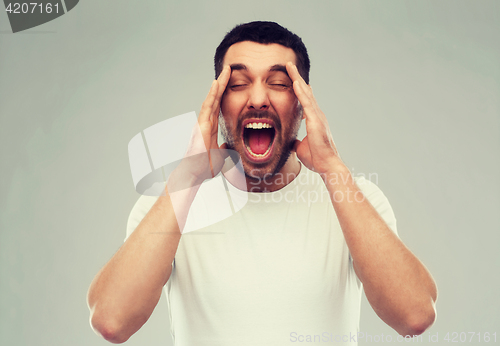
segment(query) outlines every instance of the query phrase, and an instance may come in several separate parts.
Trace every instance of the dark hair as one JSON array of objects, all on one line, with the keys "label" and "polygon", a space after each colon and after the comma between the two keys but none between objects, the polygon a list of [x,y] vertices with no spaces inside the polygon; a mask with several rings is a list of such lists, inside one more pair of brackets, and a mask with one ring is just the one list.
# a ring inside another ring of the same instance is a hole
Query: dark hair
[{"label": "dark hair", "polygon": [[222,66],[224,57],[230,46],[236,43],[244,41],[250,41],[265,44],[269,44],[276,43],[291,49],[295,52],[297,59],[297,67],[300,74],[308,85],[309,83],[309,78],[310,62],[306,48],[300,37],[274,22],[260,21],[247,23],[238,25],[228,32],[216,50],[214,59],[215,75],[217,79],[222,70]]}]

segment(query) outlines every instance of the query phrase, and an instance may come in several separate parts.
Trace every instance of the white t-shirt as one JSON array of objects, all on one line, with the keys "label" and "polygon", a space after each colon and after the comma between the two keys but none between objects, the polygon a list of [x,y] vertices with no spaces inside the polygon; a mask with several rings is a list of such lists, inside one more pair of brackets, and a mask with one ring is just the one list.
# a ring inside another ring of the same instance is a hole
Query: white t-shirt
[{"label": "white t-shirt", "polygon": [[[170,312],[172,332],[176,346],[294,345],[298,342],[340,342],[344,345],[357,345],[355,336],[359,330],[360,305],[362,286],[354,271],[348,248],[324,183],[318,175],[302,166],[299,176],[281,190],[268,193],[247,193],[230,186],[232,203],[236,206],[234,214],[219,221],[205,221],[200,224],[213,224],[199,229],[190,222],[199,215],[210,215],[211,199],[213,194],[201,187],[190,210],[186,227],[190,232],[182,235],[174,261],[172,273],[165,288]],[[396,233],[396,222],[390,203],[377,186],[364,178],[356,178],[357,184],[391,229]],[[141,196],[130,214],[127,232],[128,238],[158,197]]]}]

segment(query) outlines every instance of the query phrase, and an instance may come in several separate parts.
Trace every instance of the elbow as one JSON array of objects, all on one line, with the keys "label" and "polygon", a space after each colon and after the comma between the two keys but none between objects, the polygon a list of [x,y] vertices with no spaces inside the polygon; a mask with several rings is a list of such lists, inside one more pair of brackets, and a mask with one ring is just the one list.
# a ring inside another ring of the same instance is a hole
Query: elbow
[{"label": "elbow", "polygon": [[110,308],[105,307],[98,303],[99,299],[91,285],[87,295],[87,302],[90,312],[90,326],[95,333],[105,339],[106,341],[117,344],[126,342],[133,333],[129,333],[120,320],[116,318],[117,313],[112,313]]},{"label": "elbow", "polygon": [[130,338],[131,334],[127,333],[125,329],[118,323],[117,323],[111,319],[107,319],[100,316],[94,312],[91,315],[90,322],[91,326],[95,333],[99,335],[109,342],[117,344],[124,343]]},{"label": "elbow", "polygon": [[400,334],[403,336],[417,336],[422,334],[434,324],[436,317],[436,312],[435,307],[433,302],[429,306],[415,313],[410,314],[406,320],[406,322]]}]

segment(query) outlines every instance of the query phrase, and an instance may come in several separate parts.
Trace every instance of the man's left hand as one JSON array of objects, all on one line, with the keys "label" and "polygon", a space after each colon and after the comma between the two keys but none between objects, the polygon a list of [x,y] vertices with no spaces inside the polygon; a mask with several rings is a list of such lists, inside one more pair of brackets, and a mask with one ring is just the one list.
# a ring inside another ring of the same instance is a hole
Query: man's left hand
[{"label": "man's left hand", "polygon": [[300,161],[309,169],[321,174],[332,173],[339,165],[344,166],[337,150],[325,115],[319,107],[313,94],[312,89],[304,80],[299,73],[297,68],[291,61],[286,64],[287,72],[293,83],[293,90],[303,108],[303,117],[306,123],[306,128],[307,134],[302,141],[296,139],[294,149]]}]

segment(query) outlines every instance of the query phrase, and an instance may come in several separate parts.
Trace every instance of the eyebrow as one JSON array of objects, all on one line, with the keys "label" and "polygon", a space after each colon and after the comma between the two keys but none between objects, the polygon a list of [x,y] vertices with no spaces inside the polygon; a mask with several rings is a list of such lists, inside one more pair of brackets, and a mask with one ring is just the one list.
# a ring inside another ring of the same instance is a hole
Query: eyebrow
[{"label": "eyebrow", "polygon": [[269,71],[277,71],[285,73],[288,77],[288,73],[285,66],[286,65],[276,64],[270,67]]},{"label": "eyebrow", "polygon": [[243,70],[248,71],[248,67],[247,69],[246,65],[238,63],[239,64],[231,64],[230,66],[232,71]]},{"label": "eyebrow", "polygon": [[[269,72],[276,72],[274,71],[282,72],[288,76],[289,77],[287,70],[285,65],[280,64],[276,64],[270,67]],[[241,70],[248,71],[248,69],[246,65],[239,63],[235,63],[237,64],[231,64],[230,66],[232,71],[236,71]]]}]

